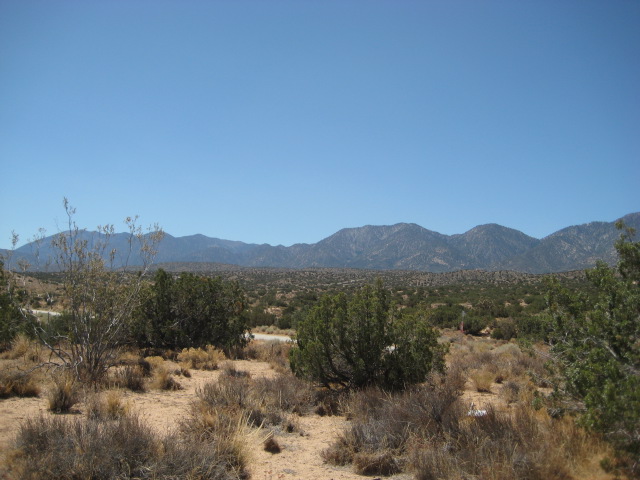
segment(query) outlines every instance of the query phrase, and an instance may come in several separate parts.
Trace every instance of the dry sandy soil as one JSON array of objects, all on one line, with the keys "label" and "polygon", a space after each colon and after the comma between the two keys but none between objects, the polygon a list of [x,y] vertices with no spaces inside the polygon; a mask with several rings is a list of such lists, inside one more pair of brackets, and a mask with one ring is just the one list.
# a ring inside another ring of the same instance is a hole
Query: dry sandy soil
[{"label": "dry sandy soil", "polygon": [[[263,442],[269,432],[262,429],[254,429],[247,440],[250,451],[250,466],[251,478],[255,480],[318,479],[322,480],[337,479],[352,480],[370,478],[355,474],[350,466],[338,467],[324,463],[320,455],[348,425],[347,419],[339,416],[321,416],[312,414],[298,418],[299,431],[294,433],[276,433],[275,438],[283,450],[275,455],[264,451]],[[220,371],[207,371],[191,370],[191,378],[176,377],[183,389],[176,391],[164,391],[150,390],[145,393],[123,392],[124,399],[132,411],[141,415],[147,423],[163,434],[177,428],[179,421],[189,414],[191,404],[196,398],[196,390],[205,384],[218,378]],[[11,443],[21,422],[30,417],[40,415],[52,415],[47,409],[46,391],[37,398],[11,398],[0,400],[0,462],[11,447]],[[474,402],[477,409],[486,408],[490,405],[498,409],[509,408],[497,394],[502,386],[495,384],[491,387],[494,393],[479,393],[473,390],[470,381],[463,398],[470,404]],[[233,362],[235,369],[249,372],[252,378],[272,377],[278,373],[266,362],[239,360]],[[602,473],[595,462],[593,473],[587,476],[591,479],[601,479],[612,478]],[[398,480],[413,478],[405,473],[387,478]],[[84,405],[78,403],[75,415],[83,415]]]},{"label": "dry sandy soil", "polygon": [[[251,478],[255,480],[308,479],[340,479],[351,480],[367,478],[353,473],[350,467],[337,467],[324,463],[320,455],[321,451],[329,446],[346,425],[345,417],[333,416],[320,416],[314,414],[297,418],[300,432],[275,434],[275,438],[283,450],[280,454],[272,454],[264,451],[262,444],[269,431],[259,429],[252,432],[249,436]],[[146,422],[162,433],[166,433],[177,427],[179,421],[189,413],[191,402],[196,399],[196,389],[206,383],[217,379],[221,371],[207,371],[191,370],[191,378],[177,377],[183,389],[176,391],[161,391],[151,390],[145,393],[124,392],[124,399],[129,405],[132,411],[139,413]],[[46,395],[42,394],[37,398],[11,398],[0,400],[0,451],[7,452],[21,422],[30,417],[40,415],[52,415],[47,409]],[[238,360],[233,362],[235,369],[249,371],[252,378],[271,377],[278,374],[265,362]],[[75,415],[84,413],[84,404],[77,404]],[[393,479],[409,479],[408,475],[395,475]]]}]

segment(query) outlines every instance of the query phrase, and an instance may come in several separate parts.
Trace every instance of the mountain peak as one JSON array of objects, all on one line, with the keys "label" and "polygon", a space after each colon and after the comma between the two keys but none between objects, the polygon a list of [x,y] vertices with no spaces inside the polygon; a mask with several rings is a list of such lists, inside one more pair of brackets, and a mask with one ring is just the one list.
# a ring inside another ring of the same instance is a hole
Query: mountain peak
[{"label": "mountain peak", "polygon": [[[201,234],[179,237],[166,234],[159,248],[156,262],[201,262],[231,264],[248,267],[305,268],[313,267],[356,268],[386,270],[415,270],[435,272],[448,272],[466,269],[501,270],[513,270],[530,273],[546,273],[581,269],[593,266],[598,259],[614,264],[617,260],[614,244],[620,235],[613,222],[593,222],[562,229],[540,240],[513,229],[493,223],[479,225],[462,234],[444,235],[413,223],[345,228],[314,244],[296,244],[289,247],[251,244],[208,237]],[[15,262],[21,257],[36,266],[32,245],[28,244],[16,250]],[[640,231],[640,213],[632,213],[621,218],[626,224]],[[116,234],[112,239],[114,249],[124,248],[125,236]],[[54,254],[46,240],[40,252],[41,260]]]}]

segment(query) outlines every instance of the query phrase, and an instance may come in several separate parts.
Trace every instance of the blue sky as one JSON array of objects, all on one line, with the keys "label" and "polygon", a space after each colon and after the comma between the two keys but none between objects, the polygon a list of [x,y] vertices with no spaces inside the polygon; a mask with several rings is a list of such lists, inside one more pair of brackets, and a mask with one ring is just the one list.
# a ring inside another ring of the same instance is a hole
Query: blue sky
[{"label": "blue sky", "polygon": [[86,228],[113,222],[120,231],[124,217],[139,214],[142,226],[156,222],[175,237],[198,233],[218,238],[273,244],[314,243],[342,228],[411,222],[445,234],[462,233],[479,224],[498,223],[540,238],[566,226],[597,220],[612,221],[640,207],[640,1],[352,1],[346,0],[238,1],[54,1],[0,1],[0,247],[9,247],[12,229],[21,235],[22,244],[43,227],[51,235],[64,226],[63,196],[77,208],[76,221]]}]

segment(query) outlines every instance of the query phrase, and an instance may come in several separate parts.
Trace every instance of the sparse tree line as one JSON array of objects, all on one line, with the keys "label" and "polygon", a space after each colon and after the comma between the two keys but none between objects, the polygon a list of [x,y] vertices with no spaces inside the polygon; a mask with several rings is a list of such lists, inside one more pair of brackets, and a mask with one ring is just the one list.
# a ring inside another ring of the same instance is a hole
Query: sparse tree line
[{"label": "sparse tree line", "polygon": [[[389,390],[401,390],[424,381],[432,371],[444,371],[446,348],[438,343],[437,327],[459,328],[460,323],[466,332],[476,334],[490,326],[496,337],[544,341],[551,347],[551,367],[556,373],[556,393],[553,406],[559,412],[577,413],[585,426],[604,435],[627,461],[631,472],[640,470],[640,242],[634,241],[632,231],[621,226],[623,234],[616,245],[620,260],[616,269],[600,264],[588,273],[589,291],[572,291],[553,279],[549,280],[543,307],[536,292],[527,296],[533,306],[529,311],[514,299],[509,304],[487,297],[477,300],[470,309],[448,301],[436,308],[419,304],[414,295],[396,295],[380,281],[353,292],[318,295],[307,291],[298,301],[299,308],[289,312],[297,330],[297,343],[291,351],[291,368],[296,375],[328,388],[358,389],[374,386]],[[113,226],[102,227],[100,240],[90,245],[73,221],[74,210],[64,201],[70,229],[55,238],[66,308],[64,314],[45,323],[29,317],[20,307],[24,299],[5,264],[0,272],[0,341],[6,346],[17,333],[26,332],[40,340],[52,353],[51,365],[68,367],[80,379],[97,382],[113,364],[118,348],[124,345],[173,350],[210,345],[229,352],[247,345],[251,321],[247,295],[237,283],[185,273],[176,277],[160,269],[150,280],[146,277],[163,232],[157,227],[145,235],[129,218],[130,246],[144,262],[139,268],[113,267],[114,256],[132,253],[109,251],[108,239],[114,232]]]}]

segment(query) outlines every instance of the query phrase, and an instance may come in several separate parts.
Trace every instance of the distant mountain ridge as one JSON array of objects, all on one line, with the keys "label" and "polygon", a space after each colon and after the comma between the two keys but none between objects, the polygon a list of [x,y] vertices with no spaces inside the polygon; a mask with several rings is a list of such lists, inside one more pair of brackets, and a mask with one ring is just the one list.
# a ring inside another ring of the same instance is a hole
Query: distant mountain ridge
[{"label": "distant mountain ridge", "polygon": [[[616,261],[614,243],[620,235],[613,222],[592,222],[562,229],[542,239],[536,239],[516,230],[495,224],[479,225],[462,234],[446,235],[426,229],[413,223],[401,223],[389,226],[367,226],[343,229],[315,244],[296,244],[289,247],[251,244],[196,235],[177,237],[166,234],[159,248],[156,263],[185,263],[202,262],[228,264],[245,267],[306,268],[354,268],[380,270],[412,270],[438,273],[477,269],[490,271],[509,270],[527,273],[547,273],[577,270],[593,267],[598,259],[613,265]],[[14,260],[23,257],[34,266],[33,245],[28,244],[14,251]],[[640,231],[640,213],[633,213],[621,218],[627,225]],[[117,234],[112,240],[114,248],[121,249],[125,247],[126,234]],[[42,259],[52,254],[46,239],[40,253]]]}]

